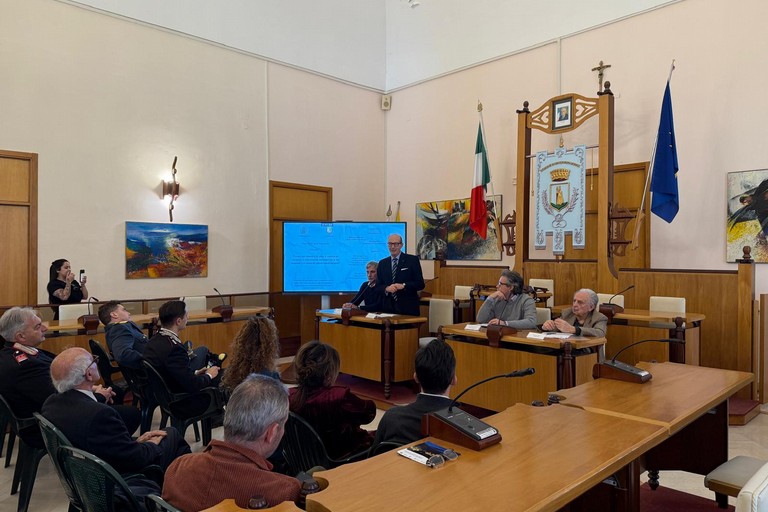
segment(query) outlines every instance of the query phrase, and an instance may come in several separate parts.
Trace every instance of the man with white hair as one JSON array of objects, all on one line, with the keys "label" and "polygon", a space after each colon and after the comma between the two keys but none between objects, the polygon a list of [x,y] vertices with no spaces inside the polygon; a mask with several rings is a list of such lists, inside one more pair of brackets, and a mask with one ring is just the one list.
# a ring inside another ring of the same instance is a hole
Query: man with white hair
[{"label": "man with white hair", "polygon": [[134,441],[119,414],[112,408],[97,401],[91,388],[100,378],[96,357],[81,348],[69,348],[60,353],[51,363],[51,378],[58,393],[50,396],[42,406],[42,415],[61,430],[73,445],[102,459],[120,473],[133,473],[138,472],[150,465],[157,465],[164,469],[177,457],[190,452],[190,447],[175,428],[171,427],[164,430],[148,431]]},{"label": "man with white hair", "polygon": [[248,508],[249,500],[255,496],[262,496],[270,508],[284,501],[296,501],[300,494],[300,482],[295,478],[272,472],[272,465],[267,459],[278,447],[282,438],[289,413],[288,391],[282,383],[275,379],[261,375],[253,374],[236,387],[229,400],[224,419],[224,441],[212,440],[203,452],[186,455],[174,461],[166,471],[162,497],[180,510],[200,510],[212,507],[225,499],[233,499],[240,508]]},{"label": "man with white hair", "polygon": [[[30,308],[13,307],[5,312],[0,319],[0,334],[4,341],[0,353],[0,391],[14,413],[18,418],[29,418],[35,412],[39,412],[46,399],[56,391],[51,380],[50,369],[55,354],[39,348],[44,341],[47,328],[35,311]],[[140,413],[136,408],[128,406],[114,406],[131,433],[139,427]],[[19,436],[30,446],[40,448],[44,446],[40,430],[36,426],[21,430]],[[92,389],[97,399],[102,402],[109,402],[115,393],[111,389],[95,384]]]},{"label": "man with white hair", "polygon": [[546,321],[541,328],[546,331],[558,331],[579,336],[604,337],[607,329],[608,318],[597,310],[598,299],[597,295],[593,290],[584,288],[574,292],[572,307],[564,309],[559,318]]}]

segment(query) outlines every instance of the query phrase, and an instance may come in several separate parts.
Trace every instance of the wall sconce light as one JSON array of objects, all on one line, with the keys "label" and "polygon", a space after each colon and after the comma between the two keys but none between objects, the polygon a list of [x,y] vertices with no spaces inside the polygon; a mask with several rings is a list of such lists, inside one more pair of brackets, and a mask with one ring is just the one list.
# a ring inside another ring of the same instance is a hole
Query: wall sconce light
[{"label": "wall sconce light", "polygon": [[170,222],[173,222],[174,201],[180,196],[180,185],[176,178],[177,171],[176,169],[177,157],[175,155],[172,166],[172,177],[173,181],[162,181],[162,197],[170,196],[169,209],[168,207]]}]

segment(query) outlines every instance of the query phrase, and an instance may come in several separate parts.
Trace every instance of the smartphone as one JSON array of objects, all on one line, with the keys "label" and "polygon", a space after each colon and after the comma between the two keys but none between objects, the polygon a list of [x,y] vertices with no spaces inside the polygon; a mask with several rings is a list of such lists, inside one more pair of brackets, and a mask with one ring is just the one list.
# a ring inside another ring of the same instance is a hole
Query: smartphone
[{"label": "smartphone", "polygon": [[84,269],[80,269],[79,274],[79,279],[80,283],[82,283],[84,279],[85,275],[85,271]]}]

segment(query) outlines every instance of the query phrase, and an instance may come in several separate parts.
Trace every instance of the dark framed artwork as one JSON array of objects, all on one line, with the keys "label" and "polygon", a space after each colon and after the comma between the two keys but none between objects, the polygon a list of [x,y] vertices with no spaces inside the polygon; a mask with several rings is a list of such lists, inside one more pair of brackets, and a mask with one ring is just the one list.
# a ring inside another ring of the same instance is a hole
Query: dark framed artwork
[{"label": "dark framed artwork", "polygon": [[208,277],[208,225],[136,222],[126,221],[126,279],[196,277]]},{"label": "dark framed artwork", "polygon": [[734,262],[742,257],[744,246],[751,246],[751,258],[757,263],[768,263],[768,170],[749,170],[751,171],[730,172],[727,176],[727,191],[726,262]]},{"label": "dark framed artwork", "polygon": [[572,111],[573,103],[573,98],[560,99],[562,100],[553,101],[552,108],[553,113],[552,118],[552,130],[567,128],[573,125],[573,109]]}]

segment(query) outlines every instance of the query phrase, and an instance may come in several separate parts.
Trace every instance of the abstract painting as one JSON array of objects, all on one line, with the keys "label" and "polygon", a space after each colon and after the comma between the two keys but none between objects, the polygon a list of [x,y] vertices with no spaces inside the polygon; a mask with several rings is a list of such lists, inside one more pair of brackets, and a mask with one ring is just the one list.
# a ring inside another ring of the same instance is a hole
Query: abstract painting
[{"label": "abstract painting", "polygon": [[126,226],[126,279],[193,277],[208,277],[208,225],[133,222],[127,221]]},{"label": "abstract painting", "polygon": [[744,246],[751,246],[751,258],[758,263],[768,263],[768,170],[751,170],[753,171],[732,172],[727,174],[727,247],[726,262],[734,262],[742,257]]},{"label": "abstract painting", "polygon": [[501,195],[485,197],[488,213],[488,223],[487,240],[483,239],[469,227],[470,198],[435,201],[416,204],[416,227],[417,255],[423,260],[501,260],[499,236],[494,221],[501,216]]}]

